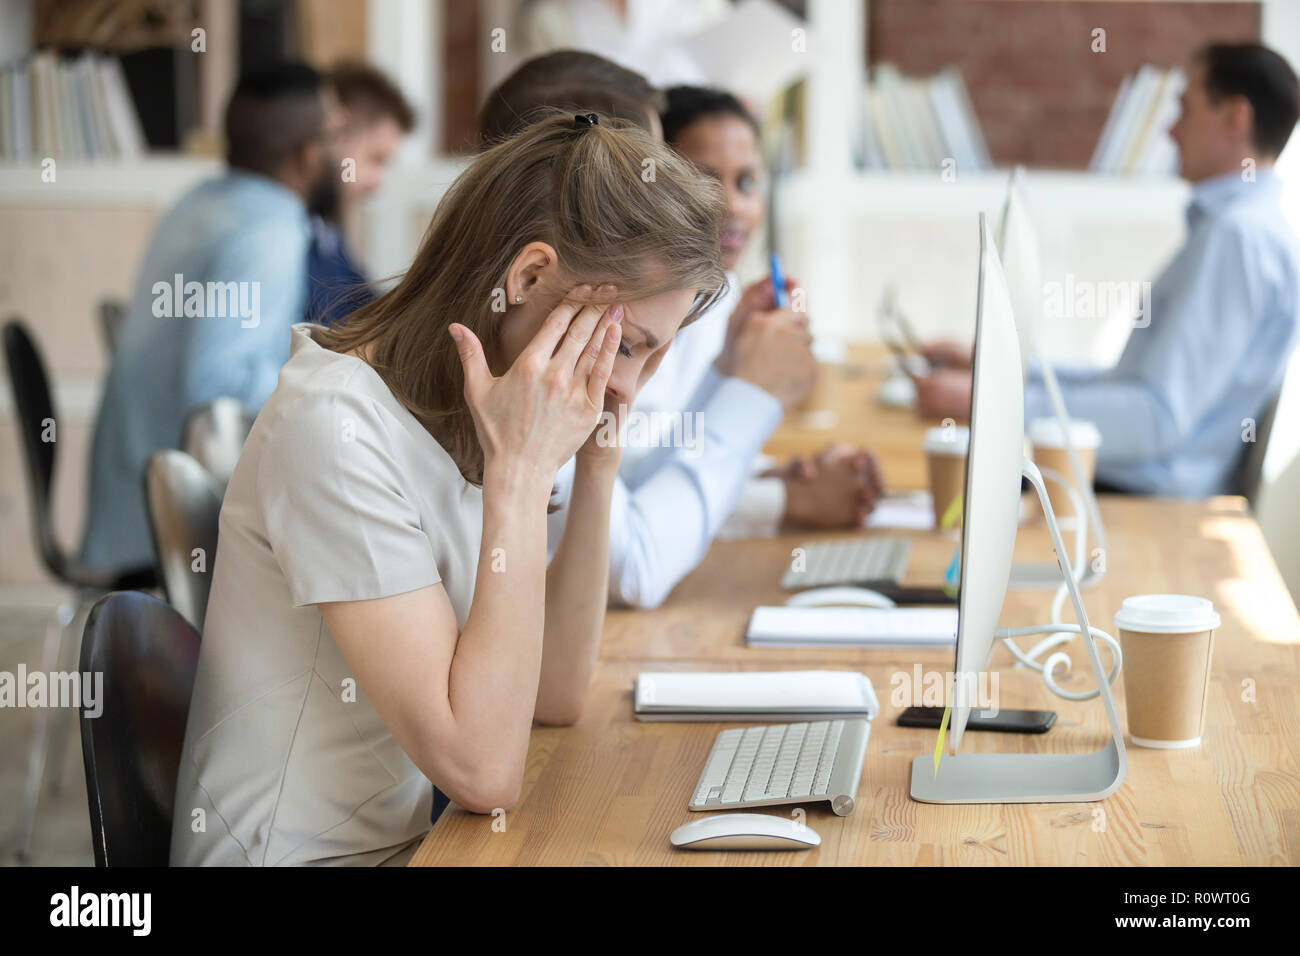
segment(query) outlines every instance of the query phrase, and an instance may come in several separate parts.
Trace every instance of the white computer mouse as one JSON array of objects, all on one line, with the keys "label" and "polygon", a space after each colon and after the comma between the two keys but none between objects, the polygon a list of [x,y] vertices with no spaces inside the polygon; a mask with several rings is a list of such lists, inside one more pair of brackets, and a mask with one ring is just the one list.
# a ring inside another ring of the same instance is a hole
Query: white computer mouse
[{"label": "white computer mouse", "polygon": [[751,813],[731,813],[705,817],[680,826],[669,835],[671,844],[680,849],[721,851],[726,850],[803,850],[818,846],[821,841],[819,835],[806,825],[793,818]]},{"label": "white computer mouse", "polygon": [[808,589],[791,596],[785,606],[801,607],[855,606],[859,607],[888,608],[895,606],[895,602],[886,596],[870,589],[847,586],[835,586]]}]

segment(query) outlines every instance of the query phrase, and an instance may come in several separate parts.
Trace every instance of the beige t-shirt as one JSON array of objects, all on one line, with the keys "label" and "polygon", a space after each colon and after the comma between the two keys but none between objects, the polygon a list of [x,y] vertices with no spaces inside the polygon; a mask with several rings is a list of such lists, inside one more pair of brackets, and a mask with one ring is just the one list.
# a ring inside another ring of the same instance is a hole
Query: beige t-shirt
[{"label": "beige t-shirt", "polygon": [[355,679],[315,604],[390,596],[442,582],[462,629],[472,600],[482,527],[482,491],[464,480],[453,461],[363,361],[321,348],[307,324],[292,331],[291,355],[246,442],[221,509],[218,551],[177,785],[171,853],[172,865],[380,864],[428,832],[433,787],[394,739]]}]

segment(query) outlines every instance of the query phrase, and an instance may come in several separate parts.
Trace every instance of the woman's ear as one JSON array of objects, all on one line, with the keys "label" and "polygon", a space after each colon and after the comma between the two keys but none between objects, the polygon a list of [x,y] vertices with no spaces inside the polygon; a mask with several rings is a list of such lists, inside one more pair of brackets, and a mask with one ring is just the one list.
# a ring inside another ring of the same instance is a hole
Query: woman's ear
[{"label": "woman's ear", "polygon": [[506,292],[509,305],[519,305],[527,302],[530,296],[553,288],[559,271],[558,257],[553,247],[544,242],[534,241],[526,245],[517,255],[509,267],[506,278]]}]

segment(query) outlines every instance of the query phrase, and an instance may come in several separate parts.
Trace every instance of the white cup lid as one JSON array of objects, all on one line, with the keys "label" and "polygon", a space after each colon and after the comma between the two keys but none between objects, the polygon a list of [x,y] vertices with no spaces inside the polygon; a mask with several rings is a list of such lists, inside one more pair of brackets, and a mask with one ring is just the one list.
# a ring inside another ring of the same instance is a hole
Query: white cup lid
[{"label": "white cup lid", "polygon": [[1195,633],[1216,628],[1220,625],[1220,615],[1215,611],[1211,601],[1202,597],[1170,594],[1152,594],[1127,597],[1113,619],[1115,627],[1131,631],[1154,633]]},{"label": "white cup lid", "polygon": [[[1057,417],[1032,419],[1027,426],[1026,434],[1032,444],[1049,448],[1065,448],[1065,431]],[[1097,448],[1101,443],[1101,434],[1093,422],[1081,419],[1070,419],[1069,424],[1069,433],[1071,441],[1076,450]]]},{"label": "white cup lid", "polygon": [[936,426],[927,429],[923,444],[923,452],[928,453],[955,455],[966,455],[969,447],[970,434],[968,426]]}]

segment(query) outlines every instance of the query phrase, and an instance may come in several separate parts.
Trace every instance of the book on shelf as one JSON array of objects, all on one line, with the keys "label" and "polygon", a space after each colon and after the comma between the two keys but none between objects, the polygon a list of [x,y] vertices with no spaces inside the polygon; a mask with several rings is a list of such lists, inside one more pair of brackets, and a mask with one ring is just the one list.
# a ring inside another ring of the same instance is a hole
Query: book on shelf
[{"label": "book on shelf", "polygon": [[932,77],[922,78],[904,77],[893,65],[885,63],[876,67],[866,89],[857,151],[859,162],[868,169],[919,170],[928,169],[939,170],[949,159],[962,171],[989,170],[991,164],[983,135],[959,71],[951,66]]},{"label": "book on shelf", "polygon": [[76,161],[92,161],[137,157],[146,149],[140,120],[117,58],[89,51],[73,58],[61,58],[49,51],[38,51],[24,61],[0,67],[0,160],[14,162],[40,160],[47,157]]},{"label": "book on shelf", "polygon": [[1134,75],[1124,78],[1108,115],[1089,166],[1094,172],[1163,175],[1176,171],[1177,153],[1167,131],[1179,114],[1179,98],[1185,86],[1185,74],[1178,68],[1166,69],[1144,64]]}]

